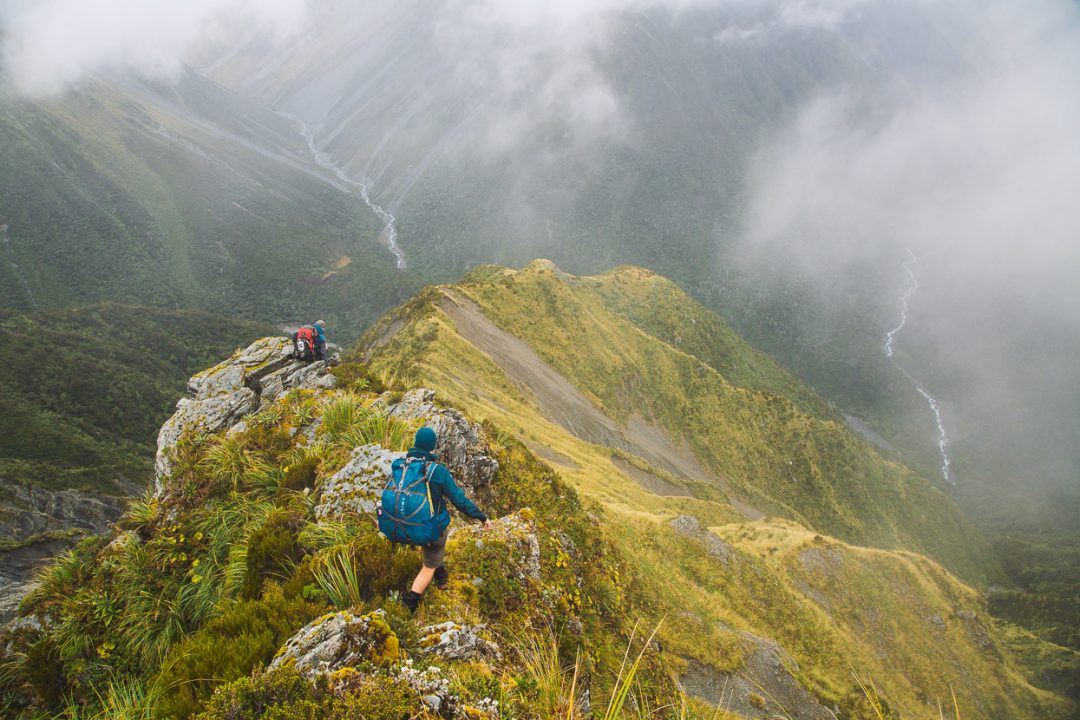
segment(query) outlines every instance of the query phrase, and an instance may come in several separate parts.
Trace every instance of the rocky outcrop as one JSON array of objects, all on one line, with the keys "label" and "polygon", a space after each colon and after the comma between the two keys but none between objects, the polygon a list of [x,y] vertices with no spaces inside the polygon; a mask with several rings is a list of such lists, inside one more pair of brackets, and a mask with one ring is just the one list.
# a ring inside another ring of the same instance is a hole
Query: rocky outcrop
[{"label": "rocky outcrop", "polygon": [[683,536],[696,540],[702,544],[709,555],[726,565],[738,558],[735,550],[727,543],[703,526],[695,516],[680,515],[670,521],[669,525]]},{"label": "rocky outcrop", "polygon": [[123,510],[125,498],[101,495],[97,496],[75,490],[53,491],[25,483],[7,483],[1,478],[3,506],[0,510],[0,539],[5,545],[0,551],[0,625],[14,616],[22,597],[34,586],[31,579],[40,566],[85,536],[105,533]]},{"label": "rocky outcrop", "polygon": [[393,460],[405,453],[390,451],[377,444],[369,444],[355,449],[345,466],[324,481],[315,514],[318,519],[334,518],[357,513],[370,513],[374,511],[379,500],[379,493],[385,483]]},{"label": "rocky outcrop", "polygon": [[[458,484],[471,496],[489,486],[498,468],[498,463],[491,455],[478,426],[468,421],[459,411],[434,405],[434,390],[418,389],[407,392],[400,402],[385,406],[388,415],[408,423],[427,425],[435,430],[439,438],[438,459],[451,473]],[[323,483],[316,514],[319,519],[339,517],[350,514],[374,512],[382,487],[389,472],[392,461],[404,453],[387,450],[376,444],[355,448],[347,464]]]},{"label": "rocky outcrop", "polygon": [[389,406],[388,411],[391,416],[412,423],[418,422],[434,429],[440,439],[437,450],[440,462],[446,465],[459,485],[470,495],[488,486],[498,469],[498,462],[490,456],[490,450],[484,442],[479,427],[468,421],[459,410],[440,407],[434,403],[435,391],[428,389],[417,389],[408,392],[400,402]]},{"label": "rocky outcrop", "polygon": [[480,525],[472,524],[452,528],[451,535],[458,543],[474,543],[481,547],[486,543],[501,543],[507,548],[510,562],[517,569],[519,578],[523,580],[528,579],[536,581],[540,580],[540,545],[537,536],[531,509],[524,508],[516,512],[493,521],[490,529],[481,529]]},{"label": "rocky outcrop", "polygon": [[213,433],[233,426],[245,417],[272,402],[282,394],[294,388],[330,388],[334,386],[335,378],[328,374],[326,362],[306,362],[292,359],[289,339],[282,337],[269,337],[258,340],[220,364],[197,374],[189,380],[188,389],[193,397],[180,399],[175,414],[161,427],[158,437],[155,465],[155,491],[161,494],[163,482],[171,471],[170,452],[183,435],[193,431]]},{"label": "rocky outcrop", "polygon": [[681,680],[684,690],[690,694],[727,709],[741,717],[766,719],[781,716],[795,720],[837,720],[836,714],[819,703],[815,697],[802,686],[796,678],[800,670],[797,662],[775,642],[743,631],[740,636],[747,651],[744,668],[735,673],[718,672],[696,661],[691,661]]},{"label": "rocky outcrop", "polygon": [[92,534],[98,534],[106,531],[122,510],[126,499],[121,497],[94,495],[76,490],[53,491],[33,485],[22,483],[5,484],[3,495],[3,506],[0,510],[0,541],[13,542],[35,535],[71,528],[78,528]]},{"label": "rocky outcrop", "polygon": [[385,613],[381,609],[364,615],[355,615],[348,612],[332,613],[317,619],[297,632],[284,646],[270,665],[270,670],[288,664],[294,665],[301,674],[310,679],[345,668],[367,663],[380,664],[398,660],[401,655],[397,637],[385,620]]},{"label": "rocky outcrop", "polygon": [[485,626],[479,625],[465,625],[450,621],[422,628],[419,632],[419,653],[448,660],[469,660],[484,656],[500,659],[501,654],[496,644],[480,636]]},{"label": "rocky outcrop", "polygon": [[[422,701],[429,710],[447,717],[462,716],[459,698],[451,693],[449,679],[437,665],[416,668],[400,649],[397,637],[385,620],[385,612],[379,609],[359,617],[346,611],[329,614],[314,621],[296,633],[279,652],[267,671],[291,665],[307,679],[314,681],[320,677],[326,677],[336,689],[361,684],[364,679],[373,677],[373,666],[386,666],[387,679],[407,685]],[[464,717],[497,717],[497,704],[489,700],[486,706],[478,707],[472,715],[465,713]],[[465,652],[471,639],[475,640],[474,648],[484,647],[476,636],[450,634],[460,642],[461,652]]]}]

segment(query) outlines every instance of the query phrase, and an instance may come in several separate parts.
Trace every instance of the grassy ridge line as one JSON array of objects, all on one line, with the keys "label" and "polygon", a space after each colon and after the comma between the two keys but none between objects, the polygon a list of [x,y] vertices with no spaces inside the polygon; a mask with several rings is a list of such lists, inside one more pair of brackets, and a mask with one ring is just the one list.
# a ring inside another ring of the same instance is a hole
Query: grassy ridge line
[{"label": "grassy ridge line", "polygon": [[737,521],[742,516],[726,504],[689,497],[659,497],[642,487],[613,465],[611,449],[581,440],[542,414],[529,389],[516,386],[489,357],[458,335],[452,321],[437,307],[442,295],[438,288],[429,288],[407,305],[380,321],[358,344],[362,356],[399,318],[404,322],[385,344],[375,349],[371,362],[372,372],[401,377],[438,389],[440,396],[479,420],[487,420],[515,435],[529,446],[547,452],[561,475],[609,508],[651,519],[689,513],[714,520],[716,524]]},{"label": "grassy ridge line", "polygon": [[[809,415],[785,395],[734,386],[704,361],[645,333],[619,313],[611,312],[591,288],[595,281],[566,275],[542,260],[517,272],[489,274],[487,280],[468,279],[456,288],[478,303],[492,323],[523,340],[554,369],[596,401],[606,414],[624,424],[636,415],[649,420],[692,449],[702,463],[775,513],[788,514],[783,508],[791,508],[819,530],[852,542],[915,550],[933,556],[970,581],[983,582],[999,575],[982,538],[943,493],[902,465],[887,461],[840,423]],[[739,351],[749,355],[754,352],[743,343]]]},{"label": "grassy ridge line", "polygon": [[[985,707],[987,702],[1018,717],[1064,717],[1068,703],[1033,687],[1009,655],[1011,646],[992,627],[987,629],[992,650],[983,650],[977,628],[989,624],[979,595],[936,564],[915,555],[857,548],[780,520],[748,525],[730,505],[694,498],[660,497],[647,491],[611,464],[611,450],[577,438],[544,417],[528,389],[516,386],[490,358],[459,336],[451,320],[438,308],[442,290],[433,287],[382,320],[360,341],[360,354],[370,354],[372,371],[439,388],[441,397],[536,447],[574,488],[605,506],[611,534],[639,578],[630,594],[658,613],[672,612],[659,634],[666,649],[688,662],[703,663],[714,672],[741,671],[750,652],[741,630],[776,640],[800,663],[800,679],[824,700],[851,709],[855,718],[862,696],[850,673],[852,664],[872,676],[889,702],[916,717],[937,718],[926,697],[948,697],[947,682],[957,686],[963,708]],[[730,539],[728,562],[710,554],[708,545],[689,540],[667,525],[676,515],[692,515]],[[799,543],[839,553],[851,574],[833,578],[823,572],[800,571]],[[920,612],[914,640],[903,623],[884,623],[879,629],[867,620],[875,613],[900,606],[916,597]],[[821,605],[820,584],[844,611],[828,614]],[[786,538],[791,551],[781,554],[778,539],[752,543],[747,537]],[[934,615],[940,616],[943,630],[940,636],[927,632],[927,624]],[[514,274],[488,269],[487,278],[499,284]],[[969,629],[957,612],[975,613]],[[910,565],[919,571],[896,576],[892,576]],[[542,313],[534,313],[531,321],[543,323]],[[975,677],[971,682],[965,669],[969,664]]]},{"label": "grassy ridge line", "polygon": [[581,282],[598,296],[610,310],[624,314],[628,320],[648,334],[705,362],[735,386],[784,395],[796,403],[800,409],[824,419],[839,420],[838,415],[825,399],[785,370],[771,357],[754,349],[713,312],[690,297],[669,279],[645,269],[631,266],[624,266],[593,277],[580,278]]}]

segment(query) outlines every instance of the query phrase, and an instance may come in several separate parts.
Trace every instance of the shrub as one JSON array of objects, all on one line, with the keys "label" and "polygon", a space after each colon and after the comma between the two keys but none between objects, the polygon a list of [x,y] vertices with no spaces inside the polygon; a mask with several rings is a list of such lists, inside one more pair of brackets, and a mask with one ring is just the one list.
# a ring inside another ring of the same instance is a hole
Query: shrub
[{"label": "shrub", "polygon": [[240,678],[217,690],[207,704],[204,712],[197,716],[199,720],[320,720],[331,716],[332,695],[328,692],[324,681],[317,684],[308,683],[292,666],[253,676]]},{"label": "shrub", "polygon": [[317,473],[320,462],[319,456],[315,454],[309,454],[287,466],[284,470],[281,487],[287,490],[300,491],[315,486]]},{"label": "shrub", "polygon": [[224,607],[221,615],[190,637],[172,648],[163,663],[163,669],[154,680],[154,685],[162,691],[158,710],[161,717],[185,718],[200,710],[215,688],[221,684],[249,674],[257,665],[269,662],[288,638],[320,613],[321,607],[298,599],[286,599],[278,587],[271,585],[262,599],[233,602]]},{"label": "shrub", "polygon": [[289,575],[290,570],[304,553],[297,540],[297,531],[303,520],[283,511],[276,511],[249,537],[246,558],[246,571],[240,595],[246,599],[253,599],[259,596],[265,578],[277,576],[283,579]]}]

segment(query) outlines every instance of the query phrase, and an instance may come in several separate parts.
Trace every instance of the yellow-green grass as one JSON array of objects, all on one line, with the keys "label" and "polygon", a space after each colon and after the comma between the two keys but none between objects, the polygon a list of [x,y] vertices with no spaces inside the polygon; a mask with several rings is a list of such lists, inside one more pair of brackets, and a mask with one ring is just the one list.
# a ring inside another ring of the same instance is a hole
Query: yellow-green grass
[{"label": "yellow-green grass", "polygon": [[[476,281],[454,286],[450,292],[471,298],[493,324],[519,338],[615,422],[626,426],[632,417],[640,417],[692,451],[705,468],[767,513],[788,517],[845,540],[888,548],[903,548],[931,555],[970,581],[982,583],[998,573],[985,543],[945,494],[906,467],[887,460],[838,422],[805,412],[786,395],[733,385],[709,363],[641,330],[623,314],[609,309],[596,285],[654,286],[661,281],[627,270],[597,279],[567,277],[542,260],[518,272],[488,268]],[[561,447],[574,442],[557,426],[542,427],[540,408],[490,359],[459,336],[451,319],[440,310],[445,291],[432,287],[394,316],[404,323],[393,338],[375,350],[372,359],[377,368],[409,371],[479,416],[512,420],[502,424],[521,436],[576,458]],[[776,367],[766,373],[778,387],[792,380]],[[583,484],[600,467],[566,472]],[[387,319],[361,341],[368,345],[391,325]],[[697,304],[670,286],[676,300],[684,300],[692,319]],[[607,491],[605,501],[622,502],[622,487]],[[752,360],[754,352],[744,344],[738,349]]]},{"label": "yellow-green grass", "polygon": [[[633,566],[639,585],[629,591],[659,615],[676,608],[658,635],[675,657],[706,663],[718,671],[738,672],[748,650],[739,630],[778,641],[800,665],[799,679],[827,704],[837,703],[856,715],[872,712],[851,674],[852,666],[873,677],[883,699],[909,717],[937,717],[936,699],[947,700],[951,683],[963,709],[1000,712],[1002,717],[1064,717],[1067,702],[1032,686],[987,618],[980,594],[936,563],[910,551],[931,548],[970,574],[980,566],[980,541],[941,494],[906,468],[885,460],[833,421],[806,413],[784,396],[732,386],[713,366],[643,332],[581,289],[611,278],[565,278],[543,263],[520,271],[490,268],[470,276],[472,283],[451,288],[472,298],[496,324],[522,339],[616,420],[638,412],[697,449],[711,435],[671,421],[673,407],[707,415],[712,433],[726,433],[715,454],[698,454],[767,508],[797,518],[805,524],[774,518],[752,523],[720,498],[658,497],[612,464],[612,449],[581,440],[545,416],[528,388],[516,385],[493,360],[459,335],[452,319],[439,309],[444,290],[434,287],[376,326],[364,340],[374,373],[407,374],[413,383],[434,387],[444,400],[515,436],[541,453],[574,488],[605,506],[608,534]],[[833,495],[826,503],[797,488],[778,502],[752,483],[775,463],[776,446],[794,447],[790,456],[812,464],[833,450],[840,464],[817,468],[814,490]],[[725,563],[670,527],[669,520],[691,514],[730,543],[736,560]],[[835,579],[804,567],[799,555],[808,549],[841,556],[843,575]],[[863,542],[877,542],[894,550],[860,548],[826,536],[830,527]],[[828,487],[834,472],[848,472],[857,489]],[[860,512],[875,503],[888,505],[869,521]],[[628,391],[627,377],[641,380],[640,397]],[[834,509],[833,516],[806,506],[808,499]],[[866,526],[888,520],[888,533]],[[634,374],[636,367],[649,367],[648,377]],[[956,522],[956,527],[936,528],[938,522]],[[833,607],[828,613],[819,603],[824,597]],[[938,537],[923,544],[921,532]],[[726,452],[731,463],[716,460]]]}]

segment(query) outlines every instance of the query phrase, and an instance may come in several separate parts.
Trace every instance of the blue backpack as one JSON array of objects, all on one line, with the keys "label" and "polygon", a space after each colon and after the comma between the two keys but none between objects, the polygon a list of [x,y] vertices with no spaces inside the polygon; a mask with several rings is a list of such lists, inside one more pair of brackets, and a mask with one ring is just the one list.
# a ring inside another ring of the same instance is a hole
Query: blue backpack
[{"label": "blue backpack", "polygon": [[436,514],[431,497],[428,477],[432,464],[418,457],[404,457],[393,460],[387,484],[382,494],[381,505],[378,509],[378,528],[390,541],[412,545],[427,545],[436,541],[451,521],[445,508]]}]

